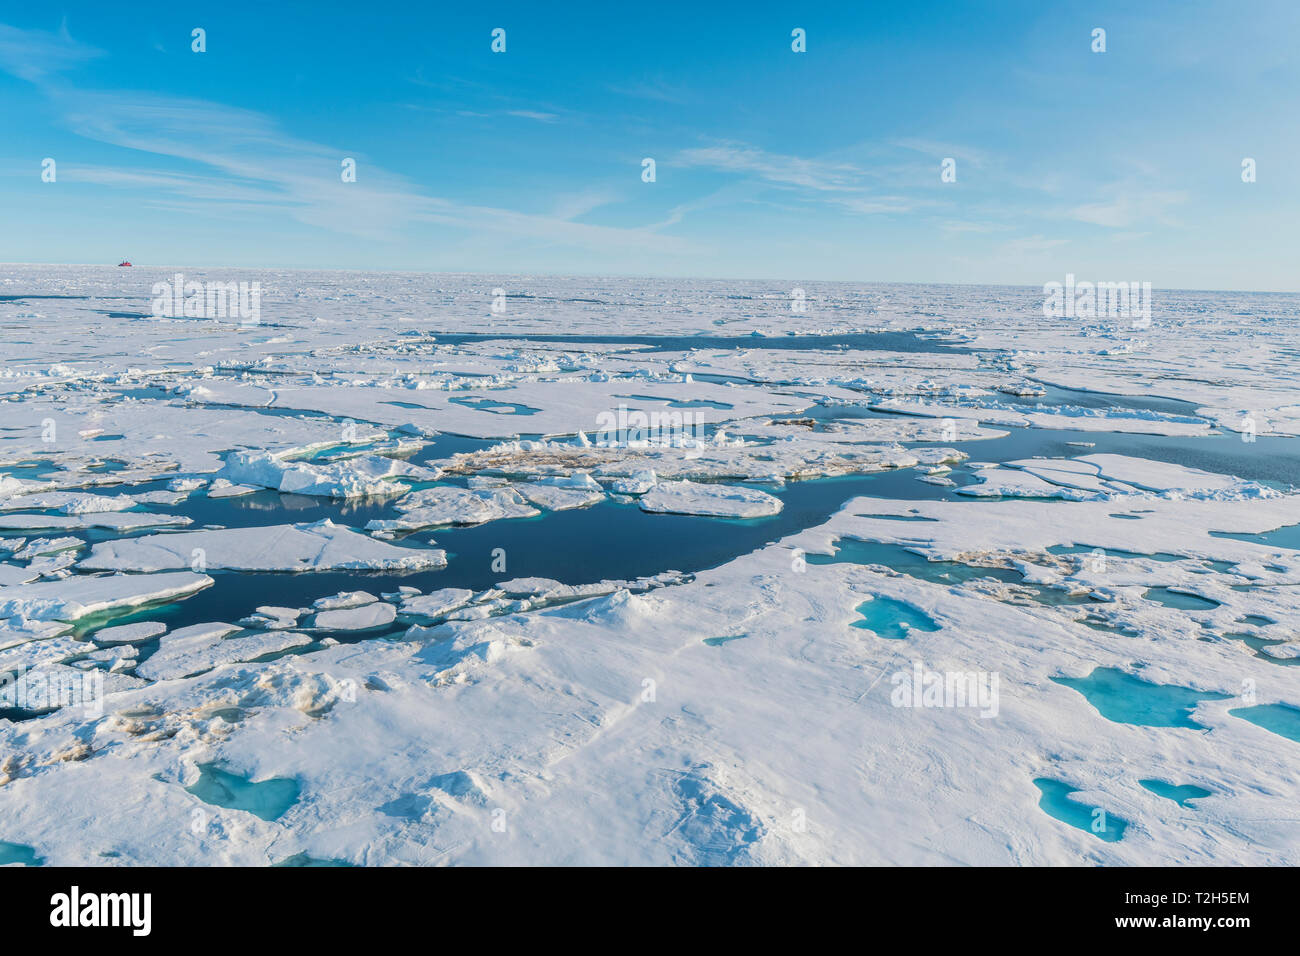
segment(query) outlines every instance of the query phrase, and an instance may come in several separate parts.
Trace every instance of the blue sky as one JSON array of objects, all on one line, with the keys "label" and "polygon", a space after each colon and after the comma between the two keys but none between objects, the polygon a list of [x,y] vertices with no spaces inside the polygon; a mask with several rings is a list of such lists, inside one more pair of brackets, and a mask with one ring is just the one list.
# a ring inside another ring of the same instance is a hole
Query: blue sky
[{"label": "blue sky", "polygon": [[[1250,3],[939,3],[767,4],[460,4],[256,3],[133,3],[9,4],[0,17],[0,261],[239,266],[1032,284],[1064,278],[1152,281],[1157,287],[1300,290],[1299,97],[1300,4],[1285,0]],[[1092,28],[1106,28],[1107,53],[1091,52]],[[207,53],[191,52],[192,28],[207,30]],[[342,158],[356,158],[357,182],[340,181]],[[1257,182],[1241,182],[1242,158],[1257,160]],[[807,31],[807,53],[791,51],[792,28]],[[940,182],[943,158],[956,159],[956,183]],[[41,182],[43,158],[56,159],[57,182]],[[641,182],[642,158],[655,158],[657,181]],[[494,27],[506,29],[506,53],[490,51]]]}]

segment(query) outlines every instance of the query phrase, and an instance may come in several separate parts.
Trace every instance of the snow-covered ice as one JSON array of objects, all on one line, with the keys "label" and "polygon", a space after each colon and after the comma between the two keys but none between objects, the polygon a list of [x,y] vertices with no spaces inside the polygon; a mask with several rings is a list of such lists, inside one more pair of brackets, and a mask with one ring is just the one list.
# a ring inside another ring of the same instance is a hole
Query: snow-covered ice
[{"label": "snow-covered ice", "polygon": [[367,630],[392,624],[396,617],[396,608],[391,604],[376,602],[356,607],[351,607],[316,612],[311,619],[311,626],[316,629],[349,631],[358,630]]},{"label": "snow-covered ice", "polygon": [[160,622],[152,621],[141,621],[135,623],[104,628],[94,632],[93,637],[98,644],[133,644],[153,639],[166,632],[166,626]]},{"label": "snow-covered ice", "polygon": [[221,624],[207,624],[174,631],[163,639],[158,650],[137,668],[137,675],[152,681],[167,681],[209,670],[222,664],[247,661],[269,654],[311,644],[311,639],[304,634],[281,631],[243,636],[229,636],[239,629]]},{"label": "snow-covered ice", "polygon": [[[60,683],[103,679],[98,708],[15,705],[0,722],[0,840],[19,840],[52,864],[227,865],[269,865],[300,855],[359,864],[788,864],[1289,865],[1300,863],[1300,742],[1242,716],[1243,707],[1300,707],[1300,509],[1299,296],[1165,291],[1150,329],[1043,317],[1036,289],[807,283],[812,310],[794,315],[780,283],[258,272],[272,329],[154,318],[147,302],[157,269],[8,267],[0,309],[8,334],[0,372],[0,669]],[[292,780],[295,796],[274,818],[202,803],[195,784],[210,765],[251,781]],[[1186,726],[1116,720],[1095,674],[1118,674],[1132,693],[1191,699]],[[1125,825],[1117,840],[1074,827],[1040,809],[1042,779]],[[997,679],[997,695],[977,708],[909,693],[936,675]],[[498,281],[529,292],[485,327],[485,302]],[[1140,785],[1150,777],[1209,791],[1185,807]],[[196,808],[212,826],[190,832]]]},{"label": "snow-covered ice", "polygon": [[743,518],[762,517],[778,513],[782,507],[781,500],[760,489],[720,484],[706,484],[685,480],[659,482],[639,498],[639,505],[644,511]]},{"label": "snow-covered ice", "polygon": [[402,514],[396,519],[374,519],[367,523],[366,529],[378,535],[383,535],[443,525],[473,525],[505,518],[532,517],[539,513],[537,509],[527,504],[514,488],[488,488],[464,489],[449,485],[412,492],[398,501],[395,506]]},{"label": "snow-covered ice", "polygon": [[445,553],[435,549],[418,549],[389,545],[324,519],[313,524],[187,532],[131,538],[94,544],[88,557],[81,561],[81,567],[90,570],[121,569],[135,571],[155,571],[199,565],[210,569],[286,571],[316,571],[350,569],[395,569],[412,570],[445,566]]}]

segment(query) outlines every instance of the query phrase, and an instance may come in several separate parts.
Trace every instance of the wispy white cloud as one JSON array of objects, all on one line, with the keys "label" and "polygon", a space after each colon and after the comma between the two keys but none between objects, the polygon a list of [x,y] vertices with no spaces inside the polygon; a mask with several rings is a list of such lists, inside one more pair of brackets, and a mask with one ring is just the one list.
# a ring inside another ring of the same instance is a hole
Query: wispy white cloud
[{"label": "wispy white cloud", "polygon": [[[520,109],[498,110],[474,110],[463,108],[454,110],[455,115],[469,118],[488,119],[507,117],[532,120],[545,123],[554,123],[559,121],[561,117],[559,113],[536,110]],[[416,104],[411,104],[412,108],[430,109]],[[432,112],[448,112],[444,109],[435,108]]]},{"label": "wispy white cloud", "polygon": [[[671,159],[675,165],[686,168],[702,168],[735,173],[744,181],[760,186],[781,190],[780,195],[798,195],[801,201],[810,201],[854,214],[867,216],[912,214],[946,205],[946,199],[937,198],[931,190],[916,189],[905,174],[895,167],[865,166],[839,158],[809,158],[768,152],[747,144],[725,143],[682,151]],[[679,217],[688,208],[684,206],[675,211]]]},{"label": "wispy white cloud", "polygon": [[65,21],[57,33],[37,30],[24,30],[0,23],[0,69],[33,83],[41,83],[77,65],[103,55],[103,51],[75,40],[69,35]]},{"label": "wispy white cloud", "polygon": [[1154,223],[1169,225],[1177,224],[1170,215],[1171,210],[1187,201],[1188,196],[1185,192],[1169,190],[1155,190],[1132,185],[1110,187],[1107,191],[1110,195],[1100,201],[1076,206],[1068,211],[1068,216],[1078,221],[1100,226],[1118,229],[1127,229],[1135,225],[1148,225]]},{"label": "wispy white cloud", "polygon": [[[426,194],[408,180],[367,161],[362,153],[290,136],[267,114],[206,101],[136,92],[82,90],[51,78],[92,53],[65,34],[42,34],[0,25],[0,67],[40,85],[67,126],[82,137],[194,167],[201,171],[83,166],[68,171],[76,178],[110,187],[155,190],[155,201],[199,212],[208,207],[225,216],[236,206],[251,213],[276,211],[309,225],[372,239],[395,239],[407,226],[434,223],[466,230],[596,249],[625,248],[683,254],[692,247],[688,241],[658,234],[655,227],[617,227],[588,225],[571,220],[608,200],[588,196],[560,209],[560,215],[543,215],[481,205],[470,205]],[[340,175],[344,158],[357,160],[356,182],[344,182]],[[522,118],[545,119],[552,114],[515,110]]]},{"label": "wispy white cloud", "polygon": [[592,189],[576,193],[563,195],[556,199],[551,215],[555,218],[567,221],[574,220],[596,209],[617,201],[619,196],[611,190],[599,189]]},{"label": "wispy white cloud", "polygon": [[937,205],[936,201],[920,197],[913,197],[898,195],[875,195],[871,196],[850,196],[836,197],[831,201],[853,212],[869,215],[878,214],[903,214],[913,212],[920,209]]},{"label": "wispy white cloud", "polygon": [[1009,229],[1008,225],[986,221],[977,222],[962,220],[949,220],[941,223],[940,228],[947,234],[986,234]]},{"label": "wispy white cloud", "polygon": [[559,115],[555,113],[542,111],[517,109],[515,110],[506,110],[505,114],[512,117],[530,119],[535,120],[540,122],[553,123],[559,119]]},{"label": "wispy white cloud", "polygon": [[690,100],[690,92],[684,87],[667,82],[661,78],[655,78],[636,81],[624,84],[607,84],[607,89],[614,93],[632,98],[678,104],[684,104]]},{"label": "wispy white cloud", "polygon": [[989,163],[990,157],[983,151],[957,144],[920,138],[902,138],[892,141],[892,145],[901,148],[923,153],[938,158],[952,158],[980,169]]},{"label": "wispy white cloud", "polygon": [[1051,238],[1040,235],[1035,235],[1009,240],[1001,244],[999,248],[1003,255],[1016,258],[1026,257],[1040,254],[1069,243],[1070,240],[1062,238]]},{"label": "wispy white cloud", "polygon": [[59,167],[60,180],[72,183],[89,183],[121,188],[150,190],[160,195],[183,195],[205,203],[246,203],[254,206],[271,205],[282,202],[284,198],[271,190],[252,183],[237,182],[224,177],[179,173],[172,171],[139,168],[127,169],[113,167],[66,164]]},{"label": "wispy white cloud", "polygon": [[821,191],[839,191],[855,188],[862,178],[863,172],[852,164],[825,161],[771,153],[749,145],[731,143],[684,150],[675,156],[674,163],[684,167],[703,167],[718,170],[752,174],[769,183],[806,188]]}]

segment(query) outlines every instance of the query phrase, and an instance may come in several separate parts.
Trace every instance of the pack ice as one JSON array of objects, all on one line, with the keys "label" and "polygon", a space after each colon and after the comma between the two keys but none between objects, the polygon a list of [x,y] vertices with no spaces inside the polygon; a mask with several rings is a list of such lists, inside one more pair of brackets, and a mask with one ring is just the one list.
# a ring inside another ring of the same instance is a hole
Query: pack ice
[{"label": "pack ice", "polygon": [[[1294,357],[1300,349],[1300,296],[1163,291],[1146,329],[1106,320],[1044,319],[1037,289],[805,283],[807,311],[792,313],[783,283],[209,270],[193,278],[262,282],[262,326],[153,316],[149,290],[168,270],[16,266],[0,275],[0,745],[0,839],[51,865],[495,864],[662,865],[1295,865],[1300,863],[1300,636],[1300,413]],[[484,320],[496,287],[511,289],[509,312]]]}]

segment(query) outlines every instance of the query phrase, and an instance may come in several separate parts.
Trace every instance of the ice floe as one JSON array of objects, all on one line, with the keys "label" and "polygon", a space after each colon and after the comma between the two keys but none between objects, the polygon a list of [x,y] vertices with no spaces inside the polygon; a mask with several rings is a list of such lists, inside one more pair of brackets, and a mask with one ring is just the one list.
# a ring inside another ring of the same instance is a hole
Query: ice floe
[{"label": "ice floe", "polygon": [[150,640],[166,632],[166,625],[153,621],[143,621],[134,623],[104,628],[93,633],[93,639],[99,644],[135,644]]},{"label": "ice floe", "polygon": [[33,583],[0,589],[0,619],[9,618],[11,624],[27,620],[38,621],[73,621],[88,615],[116,609],[153,603],[184,596],[211,585],[212,579],[206,575],[190,572],[145,575],[129,574],[68,578],[57,581]]},{"label": "ice floe", "polygon": [[517,491],[508,487],[495,487],[468,489],[451,486],[438,486],[410,493],[394,505],[401,514],[397,519],[374,519],[367,523],[366,529],[379,536],[444,525],[473,525],[505,518],[533,517],[541,512],[527,503]]},{"label": "ice floe", "polygon": [[341,608],[333,610],[320,611],[312,616],[310,626],[314,629],[347,631],[366,630],[387,626],[396,620],[396,609],[393,605],[381,602],[376,602],[360,606]]},{"label": "ice floe", "polygon": [[981,467],[975,472],[978,483],[960,488],[960,494],[985,497],[1063,498],[1073,500],[1091,500],[1124,496],[1157,494],[1173,498],[1209,498],[1222,499],[1278,496],[1282,492],[1256,483],[1173,464],[1110,454],[1097,454],[1068,459],[1040,459],[1013,461],[1001,465]]},{"label": "ice floe", "polygon": [[759,489],[722,484],[707,484],[682,480],[659,482],[641,496],[638,503],[643,511],[743,518],[754,518],[778,514],[783,506],[781,500]]},{"label": "ice floe", "polygon": [[413,466],[394,459],[377,455],[365,455],[328,464],[315,464],[286,457],[282,454],[254,452],[235,452],[230,455],[220,473],[224,479],[278,490],[282,492],[345,499],[373,496],[389,496],[406,493],[410,486],[391,479],[397,476],[406,476],[417,480],[432,481],[439,477],[438,470]]},{"label": "ice floe", "polygon": [[390,545],[324,519],[310,524],[187,532],[122,539],[95,544],[80,566],[88,570],[158,571],[198,565],[212,570],[277,571],[374,570],[414,570],[445,567],[445,553],[435,549],[420,549]]},{"label": "ice floe", "polygon": [[221,624],[204,624],[177,630],[163,637],[157,651],[136,668],[137,675],[151,681],[172,680],[209,670],[222,664],[247,661],[270,654],[310,644],[312,639],[300,633],[280,631],[232,637],[239,629]]}]

